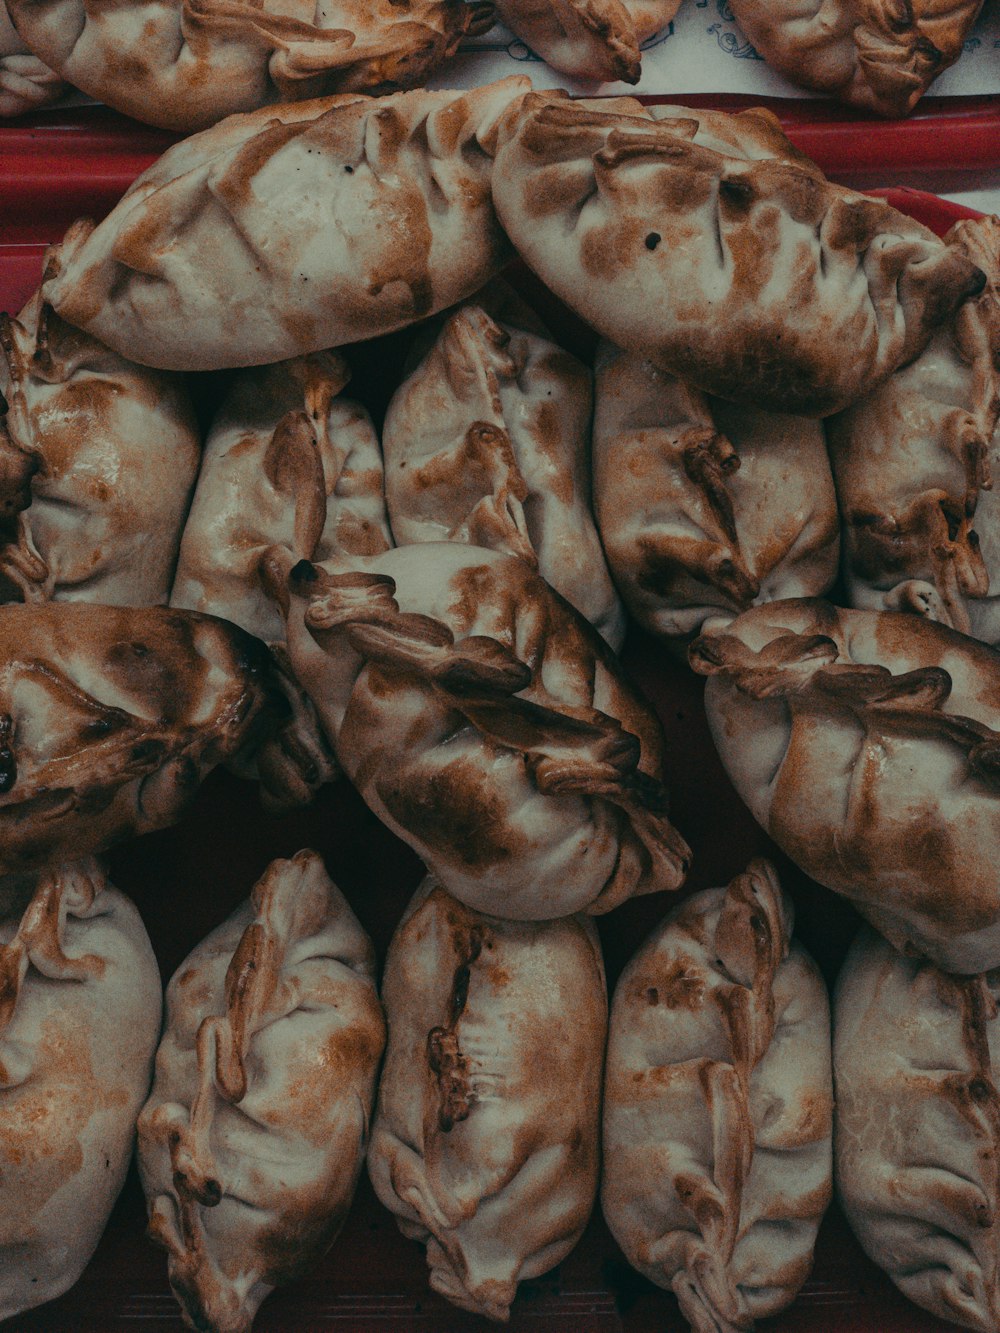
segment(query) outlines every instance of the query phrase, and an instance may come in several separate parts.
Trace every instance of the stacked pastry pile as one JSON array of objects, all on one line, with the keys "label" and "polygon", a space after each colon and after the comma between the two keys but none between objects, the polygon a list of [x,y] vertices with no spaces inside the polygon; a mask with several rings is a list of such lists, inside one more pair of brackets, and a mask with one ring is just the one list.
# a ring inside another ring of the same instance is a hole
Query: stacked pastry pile
[{"label": "stacked pastry pile", "polygon": [[[0,469],[0,904],[5,1244],[0,1311],[8,1315],[63,1291],[86,1263],[124,1177],[135,1121],[152,1234],[168,1249],[172,1285],[192,1328],[247,1329],[263,1297],[323,1254],[343,1222],[365,1153],[378,1197],[426,1247],[432,1286],[460,1306],[505,1319],[519,1282],[559,1263],[582,1233],[603,1174],[604,1215],[631,1263],[675,1294],[696,1330],[744,1329],[789,1303],[805,1279],[830,1189],[834,1121],[829,1008],[816,967],[791,937],[792,907],[767,861],[673,909],[624,971],[609,1012],[594,915],[684,882],[691,854],[668,818],[659,723],[617,662],[628,610],[710,678],[705,702],[722,759],[755,817],[809,876],[854,900],[893,944],[866,937],[847,963],[838,1003],[838,1177],[860,1237],[919,1302],[977,1328],[996,1329],[998,1107],[989,1044],[1000,915],[995,873],[1000,655],[961,632],[987,625],[993,543],[972,530],[1000,412],[1000,224],[991,218],[941,239],[885,204],[828,183],[762,112],[733,116],[532,94],[516,79],[464,94],[348,95],[237,115],[168,151],[98,227],[80,223],[50,255],[40,295],[2,330]],[[173,822],[221,762],[257,779],[271,809],[305,802],[339,771],[428,868],[389,948],[379,1005],[371,945],[314,852],[271,865],[246,903],[199,946],[170,982],[159,1050],[160,993],[142,924],[92,856],[119,839]],[[350,346],[445,312],[418,330],[380,431],[364,406],[344,398]],[[497,277],[515,251],[601,338],[593,376]],[[202,451],[182,371],[228,370]],[[835,584],[840,531],[835,483],[845,521],[848,591],[909,611],[839,609],[814,599]],[[888,1069],[869,1060],[871,1024],[883,1024]]]},{"label": "stacked pastry pile", "polygon": [[[60,97],[66,82],[143,122],[185,131],[203,128],[234,112],[340,92],[384,93],[420,86],[456,53],[463,39],[487,32],[498,18],[551,69],[591,83],[640,82],[643,45],[669,26],[682,0],[370,0],[364,5],[348,0],[127,0],[0,0],[0,116],[17,115]],[[936,77],[958,60],[984,0],[897,0],[822,0],[733,0],[731,13],[764,59],[793,83],[884,116],[907,116]]]}]

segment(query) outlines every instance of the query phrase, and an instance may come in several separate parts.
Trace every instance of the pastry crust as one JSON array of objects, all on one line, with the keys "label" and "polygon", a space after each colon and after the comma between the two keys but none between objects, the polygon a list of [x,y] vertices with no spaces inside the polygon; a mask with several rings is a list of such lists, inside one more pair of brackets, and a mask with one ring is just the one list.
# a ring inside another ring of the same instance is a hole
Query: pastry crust
[{"label": "pastry crust", "polygon": [[323,352],[238,374],[210,429],[195,496],[185,528],[170,605],[223,617],[269,643],[292,714],[277,740],[255,759],[265,805],[277,811],[308,803],[318,789],[336,776],[336,765],[307,695],[296,682],[287,658],[281,589],[276,602],[267,575],[277,549],[292,559],[374,554],[391,546],[385,507],[381,452],[373,424],[364,408],[339,396],[351,377],[345,360],[334,352]]},{"label": "pastry crust", "polygon": [[731,616],[762,602],[826,593],[837,577],[840,538],[839,516],[822,424],[807,418],[766,412],[749,403],[736,405],[707,397],[639,356],[604,344],[599,348],[595,370],[594,502],[602,539],[615,580],[635,620],[674,646],[681,646],[714,617]]},{"label": "pastry crust", "polygon": [[760,824],[810,877],[844,895],[901,950],[925,954],[948,971],[975,972],[1000,965],[1000,885],[995,871],[1000,855],[1000,654],[942,625],[899,613],[844,610],[806,599],[758,607],[693,642],[688,656],[695,670],[710,677],[704,698],[712,735],[730,778]]},{"label": "pastry crust", "polygon": [[595,631],[522,562],[513,557],[455,543],[429,543],[393,550],[378,558],[295,566],[289,577],[288,642],[293,668],[314,703],[344,771],[383,822],[418,852],[446,889],[473,908],[511,919],[548,919],[578,911],[605,912],[634,894],[677,888],[685,876],[690,850],[669,823],[660,771],[661,736],[655,716],[629,688],[615,659]]},{"label": "pastry crust", "polygon": [[331,1246],[349,1209],[363,1161],[386,1027],[374,984],[374,953],[368,939],[316,853],[304,850],[291,859],[272,862],[245,903],[192,952],[168,986],[165,1032],[156,1057],[156,1078],[138,1123],[140,1171],[149,1206],[150,1234],[168,1250],[170,1282],[189,1327],[223,1333],[249,1333],[256,1310],[270,1290],[305,1273]]},{"label": "pastry crust", "polygon": [[834,1063],[837,1091],[835,1132],[837,1188],[840,1202],[862,1246],[908,1298],[940,1318],[985,1333],[992,1333],[1000,1324],[1000,1272],[998,1238],[1000,1211],[1000,1095],[997,1087],[998,989],[995,975],[951,977],[924,960],[903,957],[872,931],[863,929],[849,952],[838,980],[835,1000]]},{"label": "pastry crust", "polygon": [[170,605],[223,617],[270,644],[284,642],[284,619],[267,586],[268,554],[275,545],[287,550],[295,560],[378,554],[390,548],[379,441],[366,409],[340,395],[351,377],[346,361],[336,352],[322,352],[237,374],[210,428],[197,486],[185,527]]},{"label": "pastry crust", "polygon": [[792,82],[887,117],[901,117],[909,114],[935,78],[959,58],[964,42],[982,7],[982,0],[733,0],[731,7],[735,19],[761,56]]},{"label": "pastry crust", "polygon": [[379,98],[346,95],[265,109],[233,117],[174,146],[136,181],[109,216],[94,229],[78,226],[62,271],[45,284],[44,296],[62,316],[138,362],[169,369],[204,370],[263,364],[377,336],[414,322],[470,296],[505,264],[511,251],[494,214],[489,188],[496,119],[529,85],[514,77],[464,93],[424,90]]},{"label": "pastry crust", "polygon": [[0,614],[0,877],[68,857],[98,851],[120,839],[174,823],[193,798],[203,777],[218,763],[266,741],[278,717],[272,663],[264,645],[226,622],[166,608],[129,609],[71,603],[5,607]]},{"label": "pastry crust", "polygon": [[948,235],[987,274],[987,286],[979,297],[964,304],[953,320],[939,329],[923,353],[871,394],[828,423],[831,454],[844,521],[844,570],[850,602],[859,608],[913,610],[994,645],[1000,640],[1000,611],[996,602],[1000,571],[1000,499],[993,485],[1000,455],[1000,225],[994,216],[958,222]]},{"label": "pastry crust", "polygon": [[612,585],[590,507],[590,432],[592,393],[590,370],[547,337],[519,325],[517,314],[497,320],[482,305],[469,303],[448,319],[433,346],[398,388],[389,405],[383,431],[387,502],[396,544],[453,540],[517,555],[528,563],[600,631],[613,648],[620,649],[625,631],[624,611]]},{"label": "pastry crust", "polygon": [[824,983],[813,961],[791,938],[791,906],[770,863],[757,859],[725,889],[713,889],[691,896],[656,929],[625,968],[612,1003],[605,1084],[602,1201],[605,1218],[630,1262],[658,1285],[672,1289],[695,1333],[739,1333],[790,1304],[810,1271],[818,1226],[831,1197],[833,1111],[829,1010]]},{"label": "pastry crust", "polygon": [[185,133],[205,128],[235,113],[338,93],[387,92],[423,85],[432,72],[455,51],[463,37],[487,30],[494,12],[486,0],[287,0],[165,0],[7,0],[17,26],[32,50],[81,91],[139,120]]},{"label": "pastry crust", "polygon": [[942,242],[923,226],[880,201],[847,189],[787,161],[722,154],[700,141],[698,120],[664,120],[533,93],[508,110],[501,122],[492,189],[499,217],[523,258],[551,289],[604,336],[717,397],[817,418],[843,409],[913,358],[966,298],[982,290],[986,277],[959,247]]},{"label": "pastry crust", "polygon": [[112,886],[95,860],[52,865],[32,878],[28,901],[0,922],[0,1320],[59,1296],[76,1282],[94,1252],[126,1176],[134,1144],[136,1116],[148,1092],[162,1005],[159,973],[149,940],[135,906]]},{"label": "pastry crust", "polygon": [[[0,314],[0,420],[0,601],[83,601],[126,606],[161,605],[167,601],[185,517],[201,459],[200,435],[183,379],[135,365],[56,316],[38,292],[16,319]],[[53,275],[62,265],[63,246],[52,246],[46,254],[46,270]]]},{"label": "pastry crust", "polygon": [[680,0],[496,0],[498,18],[553,69],[587,81],[605,82],[619,80],[635,85],[641,77],[641,44],[668,25],[680,6]]},{"label": "pastry crust", "polygon": [[496,1320],[506,1320],[519,1281],[541,1275],[563,1259],[580,1237],[592,1209],[598,1182],[600,1089],[607,1019],[607,1003],[602,960],[594,926],[579,917],[550,922],[508,922],[470,911],[428,879],[418,892],[389,945],[383,989],[390,1034],[368,1160],[374,1189],[405,1235],[426,1242],[431,1287],[457,1305]]},{"label": "pastry crust", "polygon": [[31,52],[12,24],[5,0],[0,0],[0,119],[18,116],[46,106],[59,99],[65,91],[65,85],[60,77],[41,60]]}]

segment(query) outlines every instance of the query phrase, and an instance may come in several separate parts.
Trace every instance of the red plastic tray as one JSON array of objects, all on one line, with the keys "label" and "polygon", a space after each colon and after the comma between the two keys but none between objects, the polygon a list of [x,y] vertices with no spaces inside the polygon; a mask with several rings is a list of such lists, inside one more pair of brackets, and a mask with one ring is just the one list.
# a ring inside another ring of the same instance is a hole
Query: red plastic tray
[{"label": "red plastic tray", "polygon": [[[77,216],[103,216],[140,172],[181,136],[141,125],[104,107],[94,106],[63,112],[43,112],[0,127],[0,182],[17,181],[17,190],[0,189],[0,242],[9,244],[56,240]],[[735,110],[764,103],[777,113],[792,140],[834,178],[845,175],[884,178],[887,167],[895,173],[926,171],[972,172],[1000,168],[1000,96],[922,100],[915,115],[906,121],[884,122],[826,101],[755,98],[750,96],[701,95],[678,99],[688,104]],[[649,104],[674,100],[666,97],[643,97]]]},{"label": "red plastic tray", "polygon": [[[261,813],[253,786],[217,772],[182,825],[116,848],[109,858],[114,881],[134,897],[144,916],[166,980],[190,949],[245,896],[270,859],[311,845],[320,852],[383,956],[392,928],[422,875],[418,859],[380,825],[345,782],[325,790],[312,809],[276,819]],[[735,795],[713,750],[701,706],[702,682],[641,633],[632,631],[623,656],[628,669],[664,722],[672,817],[695,853],[688,891],[724,883],[758,853],[773,856],[796,903],[797,932],[831,982],[859,920],[848,904],[808,881],[773,847]],[[312,1276],[266,1301],[256,1324],[259,1333],[315,1333],[333,1327],[357,1333],[486,1333],[488,1322],[456,1310],[428,1289],[422,1247],[404,1240],[364,1180],[342,1236]],[[509,1328],[516,1333],[680,1333],[686,1328],[673,1298],[630,1270],[596,1211],[577,1250],[553,1272],[522,1287]],[[106,1235],[80,1283],[64,1297],[9,1324],[22,1333],[134,1333],[138,1326],[179,1331],[182,1326],[167,1285],[165,1257],[144,1238],[144,1205],[133,1173],[112,1217]],[[760,1327],[773,1333],[930,1333],[953,1328],[908,1304],[860,1250],[835,1207],[822,1226],[814,1271],[794,1307]],[[626,960],[675,899],[660,895],[633,901],[598,921],[612,987]],[[38,214],[23,246],[0,246],[0,308],[17,309],[39,278],[41,244],[49,235]],[[353,392],[368,403],[377,419],[406,353],[408,333],[379,341],[377,356],[357,348]],[[940,232],[971,212],[919,192],[891,190],[890,199]],[[548,298],[542,311],[565,340],[580,331]],[[96,212],[109,178],[100,179],[92,197],[75,199],[85,212]],[[57,171],[50,177],[49,200],[63,204]],[[526,296],[540,295],[528,282]]]}]

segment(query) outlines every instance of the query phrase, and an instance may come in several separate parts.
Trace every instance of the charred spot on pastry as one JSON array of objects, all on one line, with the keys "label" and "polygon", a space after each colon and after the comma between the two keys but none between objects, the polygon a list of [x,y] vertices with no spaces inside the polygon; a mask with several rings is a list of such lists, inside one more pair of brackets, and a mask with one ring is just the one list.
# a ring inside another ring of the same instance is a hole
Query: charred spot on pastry
[{"label": "charred spot on pastry", "polygon": [[659,245],[662,239],[661,235],[655,231],[647,234],[644,243],[648,251],[654,251]]},{"label": "charred spot on pastry", "polygon": [[308,559],[302,559],[293,566],[289,574],[290,582],[296,585],[306,585],[314,583],[318,578],[318,570]]},{"label": "charred spot on pastry", "polygon": [[743,177],[724,177],[719,184],[719,199],[732,209],[744,210],[748,208],[755,198],[755,191],[752,182]]},{"label": "charred spot on pastry", "polygon": [[11,715],[3,715],[0,719],[0,794],[8,792],[15,786],[17,778],[17,770],[16,757],[11,744],[13,725]]}]

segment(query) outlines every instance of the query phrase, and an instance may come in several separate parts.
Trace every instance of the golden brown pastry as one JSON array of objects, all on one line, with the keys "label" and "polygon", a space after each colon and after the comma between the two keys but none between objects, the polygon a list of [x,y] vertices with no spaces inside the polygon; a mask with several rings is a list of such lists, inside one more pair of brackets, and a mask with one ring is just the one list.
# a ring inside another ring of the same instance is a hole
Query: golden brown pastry
[{"label": "golden brown pastry", "polygon": [[383,987],[390,1036],[367,1163],[373,1186],[405,1235],[426,1242],[431,1287],[461,1307],[497,1320],[506,1320],[520,1280],[538,1276],[562,1260],[580,1237],[593,1205],[598,1181],[600,1092],[608,1007],[602,960],[594,926],[579,916],[552,922],[509,922],[470,911],[428,878],[416,895],[389,945]]},{"label": "golden brown pastry", "polygon": [[38,55],[83,92],[139,120],[184,132],[202,129],[233,113],[336,93],[388,91],[422,85],[439,64],[454,53],[464,35],[484,31],[492,23],[492,6],[482,0],[324,0],[171,0],[107,0],[98,6],[83,0],[7,0],[22,35]]},{"label": "golden brown pastry", "polygon": [[20,911],[0,917],[0,1320],[63,1294],[80,1276],[97,1245],[125,1178],[132,1154],[137,1114],[148,1093],[162,1005],[159,971],[136,907],[112,886],[95,860],[52,865],[35,876]]},{"label": "golden brown pastry", "polygon": [[219,763],[266,741],[276,722],[272,663],[264,645],[225,621],[164,608],[125,609],[77,603],[0,606],[0,876],[101,849],[122,838],[174,823],[194,796],[203,777]]},{"label": "golden brown pastry", "polygon": [[45,297],[61,315],[134,360],[163,368],[198,370],[261,364],[369,338],[416,321],[471,295],[503,266],[511,251],[494,214],[489,188],[496,120],[508,104],[524,95],[528,80],[513,77],[468,92],[420,91],[379,98],[347,95],[269,108],[233,117],[174,146],[137,180],[109,216],[92,231],[78,225],[62,271],[45,287]]},{"label": "golden brown pastry", "polygon": [[935,78],[959,58],[965,40],[982,7],[982,0],[732,0],[731,10],[741,29],[768,63],[795,84],[890,118],[909,114]]},{"label": "golden brown pastry", "polygon": [[598,634],[525,563],[508,555],[454,543],[427,543],[396,549],[378,557],[298,565],[288,582],[288,645],[293,669],[312,699],[342,768],[375,813],[421,856],[440,883],[468,906],[510,919],[546,919],[582,911],[605,912],[635,894],[678,888],[686,872],[690,851],[668,821],[666,794],[660,778],[661,733],[655,716],[627,684],[620,667]]},{"label": "golden brown pastry", "polygon": [[923,354],[846,412],[828,421],[831,454],[844,522],[844,571],[849,599],[857,608],[913,610],[995,645],[1000,639],[1000,495],[993,482],[1000,468],[1000,219],[986,217],[958,222],[948,235],[988,276],[982,295],[962,305],[954,319],[938,329]]},{"label": "golden brown pastry", "polygon": [[882,202],[826,181],[788,161],[727,155],[699,142],[697,120],[664,120],[533,94],[509,108],[501,124],[492,188],[499,218],[522,256],[549,287],[604,336],[711,394],[771,410],[821,417],[843,409],[917,355],[964,299],[981,291],[986,277],[959,247],[943,243],[926,228]]},{"label": "golden brown pastry", "polygon": [[157,1052],[155,1084],[139,1119],[139,1167],[149,1206],[151,1236],[168,1250],[170,1282],[188,1327],[222,1333],[248,1333],[257,1309],[270,1290],[303,1275],[332,1245],[348,1211],[363,1161],[386,1027],[374,983],[374,955],[371,944],[316,853],[304,850],[290,860],[272,861],[247,901],[192,952],[169,983],[164,1037]]},{"label": "golden brown pastry", "polygon": [[291,722],[282,727],[280,743],[264,753],[262,799],[269,808],[279,810],[309,802],[318,788],[335,777],[336,767],[310,701],[295,680],[286,658],[284,618],[267,585],[267,572],[274,548],[281,548],[293,559],[382,552],[391,545],[385,509],[381,452],[373,424],[364,408],[339,396],[351,374],[339,354],[324,352],[237,374],[210,429],[197,488],[185,528],[171,599],[172,605],[227,618],[269,644],[292,712]]},{"label": "golden brown pastry", "polygon": [[66,86],[60,77],[32,52],[12,25],[5,0],[0,0],[0,118],[14,117],[48,105],[62,97]]},{"label": "golden brown pastry", "polygon": [[324,352],[246,371],[235,377],[209,431],[197,486],[186,523],[170,605],[224,617],[271,644],[285,641],[284,618],[266,588],[268,554],[273,546],[285,547],[294,557],[322,560],[336,554],[375,555],[390,548],[379,442],[368,413],[358,404],[340,396],[351,376],[345,360],[335,352]]},{"label": "golden brown pastry", "polygon": [[594,504],[605,552],[618,586],[634,619],[675,646],[691,638],[712,617],[730,616],[761,602],[826,593],[837,577],[840,534],[839,516],[822,423],[807,418],[763,411],[751,403],[732,404],[706,396],[641,357],[603,343],[595,365]]},{"label": "golden brown pastry", "polygon": [[389,515],[397,545],[452,539],[517,555],[538,570],[542,577],[592,623],[615,649],[620,649],[625,631],[624,611],[611,583],[590,506],[590,435],[592,392],[590,372],[582,363],[514,313],[497,319],[477,301],[464,306],[448,319],[434,343],[396,391],[387,409],[382,438]]},{"label": "golden brown pastry", "polygon": [[[16,319],[0,315],[0,438],[0,601],[73,600],[132,606],[158,605],[167,602],[183,524],[200,462],[200,434],[182,378],[136,366],[53,314],[38,292]],[[46,254],[46,272],[54,275],[61,267],[63,246],[52,246]]]},{"label": "golden brown pastry", "polygon": [[886,1271],[905,1296],[949,1323],[988,1333],[1000,1328],[1000,1287],[998,1281],[1000,1190],[997,1162],[1000,1104],[997,1084],[998,978],[995,972],[966,977],[948,976],[926,960],[902,956],[874,931],[864,929],[853,944],[838,978],[834,1009],[834,1067],[836,1080],[835,1163],[839,1202],[869,1257]]},{"label": "golden brown pastry", "polygon": [[604,1096],[604,1148],[602,1202],[605,1218],[629,1261],[652,1281],[674,1292],[695,1333],[741,1333],[790,1304],[811,1270],[817,1228],[831,1197],[833,1108],[829,1008],[823,977],[800,945],[791,941],[792,909],[769,862],[757,859],[725,889],[709,889],[686,900],[663,921],[624,969],[612,1002]]},{"label": "golden brown pastry", "polygon": [[696,640],[688,653],[694,669],[709,677],[704,700],[712,734],[729,777],[757,820],[785,852],[812,878],[845,896],[901,950],[925,954],[948,971],[975,972],[1000,965],[1000,690],[1000,653],[944,626],[910,615],[842,610],[820,601],[804,600],[761,605]]},{"label": "golden brown pastry", "polygon": [[500,20],[552,68],[583,80],[604,82],[620,80],[634,85],[641,77],[641,44],[668,25],[680,6],[680,0],[495,0]]}]

